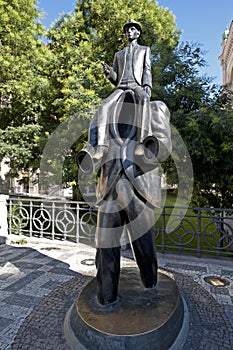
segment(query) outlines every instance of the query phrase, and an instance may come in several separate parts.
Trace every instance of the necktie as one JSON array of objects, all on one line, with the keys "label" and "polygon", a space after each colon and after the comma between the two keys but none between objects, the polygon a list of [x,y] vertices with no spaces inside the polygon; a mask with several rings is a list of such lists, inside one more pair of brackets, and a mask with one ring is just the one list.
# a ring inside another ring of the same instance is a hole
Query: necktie
[{"label": "necktie", "polygon": [[132,53],[133,46],[131,45],[129,45],[128,48],[128,54],[131,55]]}]

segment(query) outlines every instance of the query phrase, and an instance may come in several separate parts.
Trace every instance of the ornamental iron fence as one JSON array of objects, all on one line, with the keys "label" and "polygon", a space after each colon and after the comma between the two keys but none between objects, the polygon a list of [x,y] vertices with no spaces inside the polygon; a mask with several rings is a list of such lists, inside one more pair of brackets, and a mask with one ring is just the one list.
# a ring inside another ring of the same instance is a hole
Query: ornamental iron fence
[{"label": "ornamental iron fence", "polygon": [[233,209],[211,208],[206,208],[194,207],[190,208],[178,207],[165,206],[161,211],[157,221],[155,230],[156,234],[156,247],[163,252],[169,251],[180,252],[188,252],[193,253],[200,257],[204,255],[230,256],[233,257]]},{"label": "ornamental iron fence", "polygon": [[31,237],[34,236],[55,239],[68,240],[76,242],[89,242],[94,241],[95,231],[95,227],[97,216],[97,211],[89,207],[86,203],[80,202],[45,199],[11,198],[8,201],[8,229],[10,234],[27,235]]},{"label": "ornamental iron fence", "polygon": [[[170,251],[183,253],[187,252],[192,253],[200,257],[203,255],[233,256],[233,209],[205,208],[191,208],[166,206],[159,210],[155,210],[156,221],[155,228],[155,236],[157,249],[164,253]],[[8,226],[9,234],[14,234],[30,236],[44,237],[52,239],[58,239],[67,240],[75,242],[94,242],[95,232],[97,217],[97,210],[88,206],[85,202],[80,202],[60,200],[17,198],[10,198],[8,201]]]}]

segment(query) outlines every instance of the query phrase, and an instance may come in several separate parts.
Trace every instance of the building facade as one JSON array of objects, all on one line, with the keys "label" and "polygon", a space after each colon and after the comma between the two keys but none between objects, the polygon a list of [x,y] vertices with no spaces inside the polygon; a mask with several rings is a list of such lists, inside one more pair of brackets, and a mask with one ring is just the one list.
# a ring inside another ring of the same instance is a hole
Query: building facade
[{"label": "building facade", "polygon": [[5,157],[0,164],[0,193],[3,194],[28,194],[35,195],[39,194],[38,177],[38,172],[33,172],[30,168],[29,170],[20,172],[18,177],[14,177],[10,176],[11,170],[9,166],[9,160]]},{"label": "building facade", "polygon": [[230,26],[231,27],[226,29],[224,33],[222,35],[222,53],[219,58],[220,64],[222,68],[222,85],[225,86],[227,85],[232,91],[233,89],[233,21],[232,21]]}]

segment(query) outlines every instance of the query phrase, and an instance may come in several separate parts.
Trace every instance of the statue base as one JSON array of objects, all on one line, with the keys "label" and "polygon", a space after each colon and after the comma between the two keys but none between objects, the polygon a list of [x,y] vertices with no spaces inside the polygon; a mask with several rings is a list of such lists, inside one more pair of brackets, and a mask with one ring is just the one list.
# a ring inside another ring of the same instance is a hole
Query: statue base
[{"label": "statue base", "polygon": [[71,307],[66,316],[64,324],[64,328],[66,339],[71,349],[80,350],[133,350],[137,349],[152,350],[181,350],[185,342],[188,331],[188,313],[186,303],[180,294],[177,286],[173,279],[162,273],[158,272],[158,282],[156,288],[152,289],[147,289],[142,286],[139,273],[137,268],[128,268],[122,270],[119,286],[119,299],[115,304],[107,306],[100,305],[96,299],[96,281],[94,278],[82,291],[77,300]]}]

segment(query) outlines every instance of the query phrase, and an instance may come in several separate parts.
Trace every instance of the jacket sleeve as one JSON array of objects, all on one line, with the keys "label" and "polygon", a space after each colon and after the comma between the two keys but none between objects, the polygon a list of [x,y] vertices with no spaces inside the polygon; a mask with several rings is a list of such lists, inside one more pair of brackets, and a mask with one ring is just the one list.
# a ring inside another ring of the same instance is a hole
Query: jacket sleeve
[{"label": "jacket sleeve", "polygon": [[151,60],[150,55],[151,57],[151,52],[149,47],[146,47],[145,57],[144,62],[143,73],[142,82],[142,86],[149,86],[152,90],[152,81],[151,64]]},{"label": "jacket sleeve", "polygon": [[107,78],[111,81],[110,82],[116,86],[117,85],[118,77],[118,68],[116,55],[115,53],[113,65],[113,69],[111,69],[108,75],[107,74]]}]

